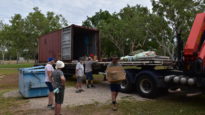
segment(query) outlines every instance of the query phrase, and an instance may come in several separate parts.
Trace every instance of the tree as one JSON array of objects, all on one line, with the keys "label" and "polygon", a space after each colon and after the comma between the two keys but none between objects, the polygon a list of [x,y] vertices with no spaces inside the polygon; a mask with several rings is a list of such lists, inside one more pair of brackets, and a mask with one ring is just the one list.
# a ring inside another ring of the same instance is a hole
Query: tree
[{"label": "tree", "polygon": [[[169,26],[171,30],[171,35],[169,35],[170,45],[176,47],[176,43],[174,39],[178,38],[182,38],[184,41],[187,38],[193,22],[195,15],[200,12],[203,12],[205,7],[204,0],[151,0],[152,2],[153,10],[154,14],[155,14],[164,18],[164,19]],[[178,43],[181,43],[182,46],[181,40],[182,39],[177,39]],[[169,55],[171,56],[174,57],[174,53],[173,53]],[[163,47],[168,46],[165,43]],[[179,52],[181,52],[180,50]]]},{"label": "tree", "polygon": [[[110,14],[109,11],[105,11],[101,10],[98,12],[96,12],[94,16],[88,17],[87,18],[83,23],[82,25],[88,27],[96,28],[100,30],[101,46],[102,56],[107,57],[108,55],[108,57],[114,54],[118,54],[118,50],[117,49],[113,44],[108,38],[108,35],[104,33],[106,32],[104,31],[108,31],[103,29],[108,29],[105,27],[109,27],[108,23],[109,25],[113,20],[114,17],[116,17],[112,15],[114,14]],[[110,50],[111,49],[113,50]]]},{"label": "tree", "polygon": [[3,30],[4,29],[4,25],[2,21],[0,19],[0,49],[2,57],[3,62],[1,63],[4,63],[5,54],[6,50],[6,44],[7,46],[6,40],[3,35],[2,29]]},{"label": "tree", "polygon": [[131,7],[128,4],[128,6],[122,9],[119,13],[119,15],[121,19],[125,25],[124,26],[124,33],[126,37],[127,41],[127,47],[129,47],[128,54],[138,49],[147,49],[145,43],[146,45],[148,38],[147,40],[146,26],[148,22],[149,10],[145,7],[141,7],[143,6],[138,5]]},{"label": "tree", "polygon": [[172,36],[172,31],[167,22],[160,16],[154,14],[150,14],[149,19],[148,17],[149,22],[146,28],[147,34],[148,32],[148,37],[152,42],[155,46],[152,47],[156,49],[157,53],[161,55],[165,55],[171,57],[173,59],[174,59],[175,47],[174,39],[171,37],[169,36]]},{"label": "tree", "polygon": [[[95,27],[99,29],[100,29],[101,34],[102,48],[103,54],[104,56],[108,55],[125,55],[129,54],[135,50],[140,49],[147,49],[146,43],[147,43],[148,38],[146,30],[146,26],[148,22],[147,18],[148,18],[150,12],[149,11],[146,7],[141,7],[143,6],[137,5],[132,7],[128,6],[122,9],[119,13],[115,13],[111,14],[107,11],[103,11],[101,10],[91,17],[88,17],[86,21],[84,21],[83,25],[90,27]],[[112,49],[114,50],[109,50]]]},{"label": "tree", "polygon": [[[101,27],[102,31],[102,38],[109,40],[113,45],[117,51],[118,52],[113,52],[115,56],[116,55],[123,55],[125,54],[125,50],[126,38],[124,35],[123,30],[124,25],[123,21],[118,18],[117,15],[113,15],[113,16],[114,17],[110,18],[110,22],[109,23],[105,23],[105,25]],[[107,44],[101,44],[106,47]]]},{"label": "tree", "polygon": [[84,21],[83,21],[82,25],[85,26],[95,28],[100,28],[101,27],[103,23],[107,23],[111,20],[109,19],[113,16],[109,13],[110,12],[106,10],[104,11],[100,9],[100,11],[95,13],[95,15],[91,17],[86,17],[88,18]]},{"label": "tree", "polygon": [[11,25],[12,26],[7,27],[4,32],[6,33],[3,33],[8,35],[6,35],[11,42],[12,48],[13,49],[15,50],[16,54],[17,63],[18,63],[19,58],[24,49],[29,46],[26,34],[25,33],[26,29],[25,28],[26,24],[25,26],[24,20],[20,14],[17,14],[13,16],[10,21]]},{"label": "tree", "polygon": [[40,36],[49,32],[54,31],[61,28],[66,26],[68,25],[66,20],[65,19],[62,15],[57,15],[53,12],[47,12],[47,14],[45,15],[40,11],[38,7],[36,7],[32,9],[34,9],[34,12],[29,13],[27,17],[25,19],[25,29],[26,29],[25,33],[28,39],[28,42],[29,46],[27,48],[32,55],[33,53],[33,57],[35,58],[37,54],[38,50],[38,40],[39,36]]},{"label": "tree", "polygon": [[42,14],[38,7],[35,7],[33,12],[30,12],[24,19],[20,14],[16,14],[10,18],[10,25],[7,25],[3,24],[0,20],[0,51],[2,55],[3,60],[4,59],[5,51],[8,50],[8,55],[12,56],[16,55],[17,63],[20,56],[23,56],[29,58],[35,58],[37,54],[38,42],[38,37],[49,32],[54,31],[63,27],[67,26],[67,20],[61,15],[56,14],[53,12],[47,12],[47,14]]}]

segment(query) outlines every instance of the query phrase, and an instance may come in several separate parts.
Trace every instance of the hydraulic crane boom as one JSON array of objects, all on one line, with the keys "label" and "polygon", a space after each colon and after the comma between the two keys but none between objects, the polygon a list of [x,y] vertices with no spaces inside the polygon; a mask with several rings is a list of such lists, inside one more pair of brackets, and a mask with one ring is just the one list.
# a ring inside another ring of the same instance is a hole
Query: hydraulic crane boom
[{"label": "hydraulic crane boom", "polygon": [[185,45],[184,52],[184,62],[185,70],[188,71],[192,71],[196,70],[202,72],[201,70],[203,70],[205,63],[205,46],[204,42],[205,38],[205,13],[199,13],[201,14],[197,14],[197,15],[192,26],[189,36]]}]

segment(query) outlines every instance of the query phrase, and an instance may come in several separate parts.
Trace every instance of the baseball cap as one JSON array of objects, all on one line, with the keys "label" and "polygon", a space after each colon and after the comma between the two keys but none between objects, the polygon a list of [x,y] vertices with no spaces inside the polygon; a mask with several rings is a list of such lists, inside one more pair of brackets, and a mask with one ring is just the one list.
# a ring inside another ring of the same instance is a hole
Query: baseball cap
[{"label": "baseball cap", "polygon": [[94,54],[90,54],[90,57],[94,57]]},{"label": "baseball cap", "polygon": [[50,57],[49,59],[48,57],[48,62],[55,60],[55,58]]}]

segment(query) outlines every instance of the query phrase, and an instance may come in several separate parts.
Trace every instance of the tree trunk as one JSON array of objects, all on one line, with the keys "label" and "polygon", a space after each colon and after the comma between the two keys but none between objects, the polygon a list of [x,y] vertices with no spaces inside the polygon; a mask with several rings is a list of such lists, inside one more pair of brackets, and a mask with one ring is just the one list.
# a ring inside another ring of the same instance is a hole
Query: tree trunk
[{"label": "tree trunk", "polygon": [[19,64],[19,56],[20,56],[19,52],[17,52],[17,56],[16,63]]},{"label": "tree trunk", "polygon": [[1,64],[4,64],[5,56],[5,52],[3,51],[1,51],[2,56],[2,60]]},{"label": "tree trunk", "polygon": [[4,64],[5,58],[5,52],[2,52],[2,64]]},{"label": "tree trunk", "polygon": [[135,42],[132,42],[131,45],[130,52],[131,54],[134,50],[135,46]]}]

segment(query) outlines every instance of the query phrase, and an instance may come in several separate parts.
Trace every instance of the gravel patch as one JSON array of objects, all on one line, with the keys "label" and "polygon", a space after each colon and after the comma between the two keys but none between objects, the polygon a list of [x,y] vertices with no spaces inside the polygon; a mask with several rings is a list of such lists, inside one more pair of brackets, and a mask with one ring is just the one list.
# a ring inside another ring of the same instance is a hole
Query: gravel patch
[{"label": "gravel patch", "polygon": [[6,75],[1,75],[0,73],[0,80],[4,78],[5,76]]},{"label": "gravel patch", "polygon": [[3,97],[7,98],[12,97],[21,97],[21,96],[18,90],[12,90],[14,91],[7,92],[3,94]]},{"label": "gravel patch", "polygon": [[[111,96],[108,83],[104,82],[99,84],[98,85],[97,83],[96,88],[88,88],[90,89],[84,88],[85,92],[79,93],[75,93],[75,90],[77,90],[73,87],[69,87],[65,89],[65,93],[63,107],[70,106],[76,106],[88,104],[96,103],[105,103],[110,100],[111,100]],[[48,101],[46,97],[42,97],[44,98],[35,98],[29,99],[29,108],[34,109],[46,108],[47,102]],[[138,101],[143,101],[148,100],[139,96],[135,94],[131,94],[119,93],[118,100],[122,99],[131,98],[132,98]]]},{"label": "gravel patch", "polygon": [[[75,93],[76,89],[73,87],[66,87],[65,92],[63,107],[70,106],[76,106],[88,104],[99,103],[112,103],[110,102],[111,98],[111,95],[108,83],[106,82],[101,82],[103,83],[96,84],[96,88],[83,88],[85,91],[81,93]],[[47,105],[48,102],[48,98],[46,97],[41,97],[39,98],[34,98],[28,99],[28,104],[26,104],[26,109],[45,109]],[[131,94],[119,93],[118,100],[125,99],[130,99],[130,98],[134,99],[138,101],[143,101],[148,100],[135,94]],[[18,91],[13,91],[4,94],[5,97],[9,97],[13,96],[18,97],[19,95]]]}]

